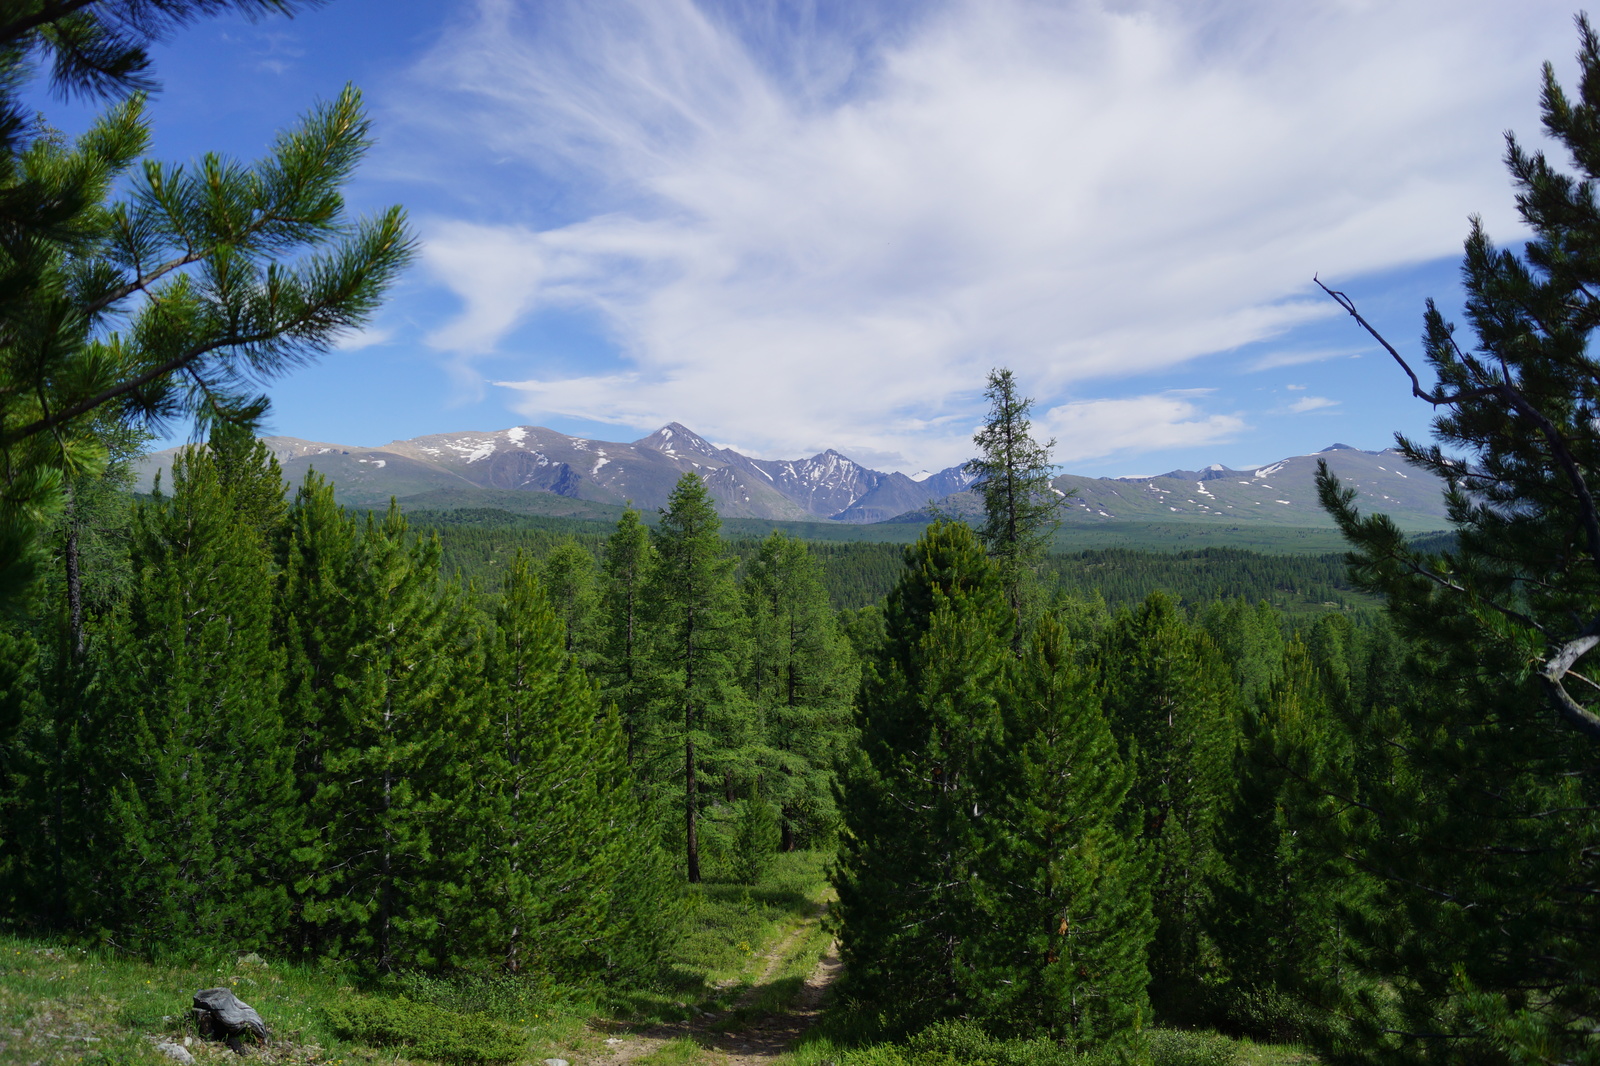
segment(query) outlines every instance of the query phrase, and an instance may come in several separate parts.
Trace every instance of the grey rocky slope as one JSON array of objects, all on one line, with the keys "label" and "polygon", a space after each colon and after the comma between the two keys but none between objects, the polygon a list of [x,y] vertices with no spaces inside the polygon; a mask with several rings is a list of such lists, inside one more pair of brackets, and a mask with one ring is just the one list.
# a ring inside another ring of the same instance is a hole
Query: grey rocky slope
[{"label": "grey rocky slope", "polygon": [[[535,491],[596,503],[633,505],[648,510],[662,507],[682,473],[693,470],[704,476],[723,516],[797,521],[832,520],[861,523],[884,520],[966,487],[972,480],[956,466],[916,481],[904,474],[873,471],[830,449],[804,460],[761,460],[715,446],[677,422],[626,444],[573,437],[543,427],[523,426],[501,431],[437,434],[365,448],[280,437],[264,437],[294,484],[312,467],[335,483],[341,501],[358,506],[382,505],[392,496],[402,498],[455,489]],[[170,465],[171,449],[148,456],[141,472],[147,489],[156,471]]]},{"label": "grey rocky slope", "polygon": [[[1325,460],[1347,488],[1356,488],[1363,511],[1387,513],[1400,528],[1413,531],[1438,530],[1447,527],[1441,483],[1427,474],[1407,468],[1396,450],[1363,451],[1338,443],[1317,453],[1295,456],[1258,468],[1238,471],[1217,465],[1200,470],[1177,470],[1151,477],[1091,478],[1067,474],[1052,480],[1057,491],[1069,495],[1062,520],[1073,525],[1124,522],[1200,522],[1216,524],[1258,524],[1298,527],[1332,527],[1332,523],[1318,503],[1314,480],[1318,460]],[[896,520],[920,521],[939,513],[970,517],[981,514],[981,503],[971,490],[938,500]]]},{"label": "grey rocky slope", "polygon": [[[831,449],[801,460],[762,460],[717,447],[676,422],[626,444],[573,437],[540,427],[430,435],[369,449],[280,437],[264,437],[294,484],[312,467],[334,482],[343,503],[379,507],[391,497],[450,500],[445,506],[502,506],[506,492],[537,492],[572,501],[574,506],[632,504],[647,511],[661,508],[681,474],[692,469],[704,476],[723,516],[778,520],[860,523],[924,520],[936,513],[972,516],[982,510],[960,466],[914,477],[872,470]],[[1430,530],[1445,526],[1440,484],[1428,475],[1407,468],[1394,450],[1364,451],[1338,444],[1314,454],[1295,456],[1249,471],[1215,466],[1138,478],[1089,478],[1065,473],[1053,481],[1057,491],[1071,494],[1063,518],[1072,524],[1143,521],[1265,524],[1302,527],[1331,525],[1317,502],[1313,478],[1318,458],[1360,493],[1363,509],[1389,513],[1403,529]],[[170,463],[171,450],[147,457],[144,467],[145,488],[156,470]]]}]

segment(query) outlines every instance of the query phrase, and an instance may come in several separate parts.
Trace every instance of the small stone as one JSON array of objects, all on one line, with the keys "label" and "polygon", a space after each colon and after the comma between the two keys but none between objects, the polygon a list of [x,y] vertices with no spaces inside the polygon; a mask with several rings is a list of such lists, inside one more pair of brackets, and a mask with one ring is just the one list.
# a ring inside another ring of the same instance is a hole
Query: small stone
[{"label": "small stone", "polygon": [[235,964],[242,967],[247,966],[254,966],[263,968],[267,968],[268,964],[262,957],[255,953],[250,953],[240,957]]},{"label": "small stone", "polygon": [[195,1060],[191,1053],[183,1046],[170,1042],[157,1043],[157,1050],[169,1058],[184,1066],[193,1066]]},{"label": "small stone", "polygon": [[543,1066],[570,1066],[566,1060],[558,1058],[547,1058],[542,1060]]},{"label": "small stone", "polygon": [[613,1046],[622,1044],[623,1040],[615,1037],[605,1038],[604,1043],[608,1046]]}]

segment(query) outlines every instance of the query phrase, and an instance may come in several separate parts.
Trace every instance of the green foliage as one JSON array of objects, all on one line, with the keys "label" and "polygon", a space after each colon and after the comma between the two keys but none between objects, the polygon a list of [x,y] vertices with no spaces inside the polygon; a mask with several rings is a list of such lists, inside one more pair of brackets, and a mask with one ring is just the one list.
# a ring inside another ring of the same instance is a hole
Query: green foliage
[{"label": "green foliage", "polygon": [[906,552],[906,573],[886,604],[886,639],[865,669],[857,710],[860,752],[844,779],[841,804],[846,828],[837,875],[842,944],[852,995],[908,1018],[933,1018],[961,1008],[972,999],[965,957],[974,922],[974,869],[983,843],[979,786],[984,756],[1001,737],[1001,698],[1013,622],[1002,581],[968,526],[939,522]]},{"label": "green foliage", "polygon": [[850,740],[849,708],[858,680],[858,663],[840,634],[822,586],[820,565],[803,542],[774,531],[747,566],[743,586],[750,636],[745,683],[763,736],[759,783],[761,796],[777,804],[781,811],[781,845],[785,851],[831,837],[838,819],[834,804],[835,770]]},{"label": "green foliage", "polygon": [[1038,626],[1006,698],[1004,739],[989,756],[984,790],[989,814],[977,880],[980,920],[969,962],[976,972],[980,1013],[990,1027],[1024,1035],[1039,1033],[1078,1050],[1135,1049],[1150,1012],[1144,991],[1149,980],[1146,956],[1153,934],[1148,849],[1123,813],[1132,780],[1105,719],[1091,673],[1074,662],[1061,625],[1047,614]]},{"label": "green foliage", "polygon": [[912,1036],[904,1045],[905,1062],[918,1066],[1079,1066],[1083,1065],[1081,1053],[1043,1038],[1027,1040],[995,1038],[970,1021],[943,1021],[934,1024]]},{"label": "green foliage", "polygon": [[1285,651],[1280,675],[1243,715],[1243,736],[1236,764],[1235,788],[1219,828],[1219,840],[1227,865],[1216,874],[1209,928],[1227,976],[1222,1019],[1231,1028],[1258,1038],[1291,1041],[1307,1038],[1316,1023],[1314,1006],[1321,989],[1338,986],[1344,959],[1342,912],[1363,909],[1370,901],[1370,877],[1357,866],[1320,845],[1323,827],[1338,816],[1338,803],[1307,793],[1304,782],[1349,777],[1353,755],[1352,743],[1335,709],[1341,688],[1336,679],[1343,664],[1316,655],[1297,639]]},{"label": "green foliage", "polygon": [[594,555],[579,544],[575,538],[568,537],[557,543],[543,561],[539,576],[550,602],[563,624],[563,643],[568,654],[586,656],[591,642],[590,626],[596,598],[596,565]]},{"label": "green foliage", "polygon": [[751,798],[738,802],[733,861],[733,877],[737,881],[753,885],[761,881],[771,866],[780,842],[780,820],[777,806],[761,798]]},{"label": "green foliage", "polygon": [[1152,1066],[1234,1066],[1240,1058],[1238,1045],[1225,1037],[1212,1032],[1165,1029],[1151,1031],[1149,1038],[1149,1047]]},{"label": "green foliage", "polygon": [[978,479],[975,489],[984,499],[985,522],[978,534],[1000,571],[1018,626],[1013,638],[1020,649],[1024,628],[1024,600],[1033,569],[1042,559],[1059,523],[1061,498],[1051,485],[1053,440],[1041,446],[1032,439],[1029,416],[1032,400],[1018,395],[1015,380],[1010,369],[991,370],[985,394],[992,404],[985,425],[973,438],[982,455],[966,463],[964,470]]},{"label": "green foliage", "polygon": [[732,574],[736,562],[726,554],[718,533],[720,522],[702,478],[687,472],[674,490],[653,537],[656,557],[647,588],[647,617],[653,627],[649,649],[653,706],[654,748],[658,751],[676,750],[682,757],[684,849],[688,882],[701,881],[698,833],[701,810],[706,801],[701,782],[722,779],[729,792],[754,781],[755,738],[743,696],[736,684],[745,631]]},{"label": "green foliage", "polygon": [[616,529],[606,543],[600,591],[599,643],[601,650],[597,670],[605,699],[617,705],[627,740],[630,763],[634,757],[645,723],[644,717],[648,699],[647,680],[649,673],[644,632],[647,598],[647,580],[655,562],[654,549],[638,512],[629,507],[619,520]]},{"label": "green foliage", "polygon": [[264,946],[286,918],[288,904],[283,859],[298,830],[298,809],[291,804],[292,768],[276,698],[282,658],[271,642],[272,576],[260,534],[233,488],[208,450],[192,447],[173,460],[173,494],[136,511],[133,559],[136,578],[102,704],[97,763],[107,777],[100,845],[110,852],[105,874],[88,891],[100,896],[98,911],[120,937],[146,946],[226,936],[242,946]]},{"label": "green foliage", "polygon": [[1409,545],[1386,515],[1363,516],[1326,467],[1319,472],[1320,498],[1352,545],[1352,571],[1360,587],[1385,597],[1393,623],[1414,653],[1394,692],[1373,684],[1346,709],[1357,748],[1352,770],[1317,779],[1318,791],[1349,806],[1327,829],[1326,849],[1347,854],[1382,881],[1372,902],[1347,914],[1352,975],[1334,1001],[1350,1023],[1321,1037],[1325,1050],[1344,1062],[1600,1062],[1600,956],[1592,946],[1600,940],[1600,728],[1591,669],[1582,664],[1600,627],[1600,526],[1592,491],[1600,464],[1600,435],[1594,430],[1600,379],[1589,341],[1596,324],[1596,242],[1600,226],[1594,183],[1600,172],[1600,38],[1580,15],[1579,93],[1570,98],[1546,64],[1541,104],[1544,128],[1577,166],[1571,173],[1508,136],[1506,156],[1520,216],[1533,235],[1519,252],[1497,248],[1475,219],[1465,245],[1463,280],[1474,343],[1465,347],[1431,300],[1424,316],[1424,349],[1438,384],[1429,391],[1412,375],[1413,393],[1433,405],[1434,445],[1398,439],[1407,461],[1445,479],[1453,542]]},{"label": "green foliage", "polygon": [[484,1064],[513,1062],[524,1055],[528,1041],[519,1031],[486,1017],[462,1014],[400,997],[354,997],[325,1009],[328,1024],[339,1036],[375,1047],[403,1049],[407,1056],[448,1063]]},{"label": "green foliage", "polygon": [[1319,614],[1333,608],[1344,610],[1375,605],[1375,600],[1355,592],[1342,554],[1270,555],[1240,548],[1212,547],[1197,550],[1159,551],[1110,548],[1047,556],[1041,569],[1041,581],[1058,592],[1082,599],[1099,595],[1112,608],[1140,603],[1155,591],[1165,592],[1191,608],[1222,600],[1240,598],[1251,604],[1269,602],[1289,616]]},{"label": "green foliage", "polygon": [[[477,885],[467,956],[496,958],[509,970],[569,971],[598,962],[615,966],[635,955],[640,940],[650,943],[673,934],[673,907],[635,898],[664,863],[652,833],[619,833],[614,827],[646,822],[632,791],[618,719],[601,708],[594,685],[571,665],[563,645],[564,627],[524,559],[515,561],[497,606],[484,671],[487,726],[473,771],[473,868],[468,879]],[[647,925],[637,906],[647,902],[657,905]]]},{"label": "green foliage", "polygon": [[1135,610],[1122,612],[1100,640],[1099,663],[1107,716],[1134,771],[1131,813],[1151,851],[1153,866],[1153,908],[1158,924],[1150,955],[1151,996],[1158,1018],[1186,1020],[1199,1011],[1205,982],[1213,978],[1202,920],[1221,859],[1215,837],[1237,739],[1236,711],[1227,667],[1208,637],[1189,626],[1170,598],[1155,593]]},{"label": "green foliage", "polygon": [[[0,320],[8,324],[0,355],[0,445],[5,477],[0,499],[0,595],[12,595],[30,577],[41,523],[64,506],[67,477],[103,467],[107,455],[92,426],[102,407],[152,423],[178,416],[254,422],[266,408],[255,384],[326,351],[339,334],[365,323],[388,285],[411,258],[412,243],[399,207],[357,223],[347,219],[340,191],[370,142],[358,92],[349,87],[277,140],[269,157],[249,167],[208,154],[190,168],[148,163],[138,172],[130,198],[110,203],[111,186],[129,174],[149,139],[141,95],[117,104],[72,146],[50,132],[25,140],[18,126],[12,79],[0,100],[0,180],[12,222],[0,247]],[[42,12],[35,42],[53,41],[60,50],[64,26],[78,26],[101,44],[148,17],[149,5],[120,5],[137,9],[130,23],[111,13]],[[108,89],[127,84],[126,72],[99,82],[70,65],[57,71],[71,83]],[[231,6],[261,5],[197,2],[160,5],[175,20]],[[12,51],[0,63],[15,76],[24,53]]]},{"label": "green foliage", "polygon": [[458,597],[441,594],[436,541],[410,541],[404,519],[393,507],[381,522],[370,514],[359,531],[334,513],[325,488],[311,484],[297,501],[289,554],[339,568],[336,573],[299,572],[297,579],[310,596],[331,595],[335,604],[311,603],[311,617],[329,613],[335,627],[324,642],[313,633],[292,665],[313,675],[300,677],[302,729],[317,737],[306,809],[310,837],[297,856],[305,869],[297,886],[307,930],[321,950],[364,957],[380,968],[431,963],[450,954],[458,923],[467,920],[459,869],[471,865],[471,853],[456,852],[451,863],[436,863],[434,836],[465,815],[469,768],[457,759],[484,727],[461,680],[482,668]]}]

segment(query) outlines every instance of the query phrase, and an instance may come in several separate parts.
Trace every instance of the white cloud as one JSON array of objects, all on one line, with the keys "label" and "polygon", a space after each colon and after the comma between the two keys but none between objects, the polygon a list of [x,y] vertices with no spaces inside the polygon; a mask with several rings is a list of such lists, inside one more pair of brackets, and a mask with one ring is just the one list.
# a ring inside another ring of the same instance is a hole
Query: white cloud
[{"label": "white cloud", "polygon": [[1305,391],[1309,386],[1294,384],[1289,384],[1285,387],[1291,391]]},{"label": "white cloud", "polygon": [[1118,399],[1075,402],[1051,408],[1036,426],[1041,436],[1054,436],[1057,441],[1055,460],[1066,465],[1116,455],[1133,455],[1166,449],[1190,447],[1230,440],[1246,427],[1238,416],[1204,413],[1190,394],[1175,392]]},{"label": "white cloud", "polygon": [[1282,351],[1269,353],[1252,360],[1245,369],[1250,372],[1256,372],[1308,364],[1343,357],[1358,357],[1363,350],[1355,348],[1333,348],[1296,351]]},{"label": "white cloud", "polygon": [[[853,454],[912,455],[916,464],[963,457],[987,368],[1008,364],[1044,406],[1090,391],[1093,381],[1160,372],[1198,356],[1268,339],[1340,310],[1309,287],[1314,270],[1333,280],[1455,253],[1473,210],[1500,236],[1514,236],[1498,135],[1507,126],[1534,132],[1538,62],[1573,50],[1566,4],[1341,0],[1323,4],[958,0],[878,42],[824,29],[763,44],[687,0],[481,0],[476,18],[440,45],[419,71],[412,119],[437,134],[439,154],[478,159],[511,190],[518,176],[561,184],[566,222],[532,222],[514,206],[425,223],[424,263],[462,301],[462,313],[430,334],[431,344],[459,359],[507,347],[506,335],[543,307],[578,307],[601,313],[625,360],[576,379],[549,381],[535,362],[514,388],[527,418],[560,411],[647,429],[670,417],[759,453],[794,455],[829,445]],[[1140,399],[1060,406],[1058,435],[1096,449],[1089,426]],[[1237,430],[1238,420],[1189,409],[1155,424],[1200,441]],[[1331,358],[1337,351],[1264,355],[1255,369]],[[1136,433],[1116,448],[1165,445]]]},{"label": "white cloud", "polygon": [[1289,405],[1288,410],[1295,413],[1303,413],[1339,405],[1340,401],[1324,397],[1312,396],[1307,396],[1299,399]]},{"label": "white cloud", "polygon": [[393,329],[369,327],[362,329],[350,331],[338,336],[333,345],[334,349],[340,351],[355,351],[387,343],[394,337]]}]

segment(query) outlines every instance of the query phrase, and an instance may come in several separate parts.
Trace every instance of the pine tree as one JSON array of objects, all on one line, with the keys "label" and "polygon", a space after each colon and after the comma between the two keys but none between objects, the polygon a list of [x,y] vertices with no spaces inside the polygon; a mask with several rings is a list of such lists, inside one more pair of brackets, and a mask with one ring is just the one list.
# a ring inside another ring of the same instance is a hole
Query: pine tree
[{"label": "pine tree", "polygon": [[848,735],[849,701],[858,680],[858,670],[839,633],[821,579],[821,567],[804,542],[775,531],[765,539],[747,567],[743,589],[752,632],[747,684],[763,730],[771,764],[762,781],[762,797],[778,805],[782,851],[830,833],[837,817],[833,802],[835,769]]},{"label": "pine tree", "polygon": [[702,479],[692,472],[682,475],[663,512],[653,540],[657,561],[652,570],[648,593],[649,619],[654,628],[650,648],[659,748],[677,750],[682,760],[684,839],[687,880],[693,884],[702,880],[699,827],[706,783],[735,772],[733,764],[749,753],[748,715],[736,683],[744,642],[743,623],[732,574],[736,561],[727,555],[719,533],[721,523]]},{"label": "pine tree", "polygon": [[227,491],[240,520],[257,532],[264,544],[274,544],[287,516],[286,489],[280,464],[265,442],[255,437],[252,426],[220,419],[212,424],[208,447],[220,481]]},{"label": "pine tree", "polygon": [[149,435],[103,414],[92,424],[110,459],[102,471],[81,471],[67,480],[68,502],[47,539],[54,558],[33,591],[30,616],[15,620],[15,650],[30,664],[13,695],[25,694],[14,733],[0,743],[12,772],[3,822],[10,827],[9,859],[0,859],[1,906],[30,924],[60,930],[81,929],[103,869],[97,857],[99,818],[106,808],[105,782],[110,778],[99,758],[107,745],[100,731],[107,725],[97,706],[103,680],[109,676],[106,633],[117,628],[116,616],[130,592],[134,578],[129,552],[133,507],[129,492],[131,463],[142,451]]},{"label": "pine tree", "polygon": [[986,393],[991,405],[986,424],[973,438],[983,455],[968,462],[963,469],[978,479],[977,489],[983,498],[986,518],[978,534],[999,568],[1017,624],[1013,646],[1020,651],[1025,634],[1024,617],[1028,583],[1058,526],[1061,497],[1051,484],[1053,439],[1041,446],[1031,437],[1031,398],[1020,397],[1011,370],[1002,368],[990,371]]},{"label": "pine tree", "polygon": [[1100,665],[1107,715],[1134,771],[1133,812],[1152,851],[1153,909],[1159,925],[1150,953],[1151,995],[1158,1019],[1189,1020],[1204,1008],[1199,999],[1209,974],[1203,924],[1211,880],[1220,868],[1215,836],[1237,740],[1237,724],[1225,667],[1207,638],[1191,629],[1169,597],[1156,592],[1135,611],[1122,613],[1101,640]]},{"label": "pine tree", "polygon": [[8,924],[22,924],[48,915],[50,897],[64,903],[67,887],[54,860],[60,853],[61,828],[55,824],[58,805],[51,802],[52,794],[61,788],[57,761],[51,758],[52,750],[58,746],[51,727],[55,724],[42,694],[43,680],[38,644],[22,626],[0,626],[0,912],[9,916]]},{"label": "pine tree", "polygon": [[1363,770],[1359,782],[1330,782],[1328,793],[1360,796],[1340,845],[1385,882],[1374,908],[1351,916],[1351,949],[1363,974],[1392,992],[1347,1004],[1354,1025],[1339,1054],[1395,1061],[1600,1062],[1600,952],[1600,796],[1600,720],[1589,666],[1600,627],[1600,515],[1593,489],[1600,466],[1600,374],[1588,346],[1597,322],[1600,151],[1600,38],[1580,15],[1579,93],[1570,98],[1547,63],[1541,101],[1545,131],[1567,151],[1574,173],[1508,136],[1505,160],[1515,186],[1518,212],[1532,235],[1520,251],[1497,248],[1476,219],[1466,241],[1462,273],[1473,343],[1465,345],[1431,301],[1424,316],[1424,351],[1438,382],[1430,389],[1341,293],[1331,294],[1389,350],[1435,415],[1433,446],[1398,438],[1407,461],[1444,479],[1455,542],[1440,551],[1414,547],[1385,515],[1360,515],[1354,499],[1324,467],[1318,474],[1322,501],[1352,544],[1352,573],[1359,587],[1385,595],[1390,616],[1414,655],[1415,679],[1406,699],[1372,709],[1354,728],[1361,751],[1390,773]]},{"label": "pine tree", "polygon": [[1132,779],[1105,719],[1090,671],[1076,663],[1062,626],[1049,614],[1042,617],[1004,700],[1005,738],[990,755],[983,790],[989,815],[977,881],[980,928],[970,956],[978,976],[979,1011],[990,1026],[1025,1035],[1043,1033],[1079,1051],[1137,1047],[1140,1030],[1149,1021],[1147,952],[1153,933],[1147,849],[1123,814]]},{"label": "pine tree", "polygon": [[617,872],[640,843],[633,838],[633,799],[621,772],[625,752],[616,718],[602,712],[595,687],[582,672],[571,668],[565,629],[521,552],[506,575],[484,668],[489,735],[473,771],[481,807],[472,816],[483,834],[474,878],[486,889],[474,901],[478,917],[472,939],[482,945],[481,955],[500,960],[511,973],[526,970],[532,962],[545,970],[577,964],[612,934],[607,929]]},{"label": "pine tree", "polygon": [[567,653],[585,661],[589,659],[590,625],[596,597],[594,556],[569,536],[558,543],[546,557],[540,569],[539,577],[564,626],[564,646]]},{"label": "pine tree", "polygon": [[1227,975],[1224,1012],[1229,1025],[1261,1039],[1300,1041],[1309,1036],[1314,1019],[1306,1012],[1340,982],[1344,932],[1340,910],[1364,906],[1372,891],[1364,874],[1326,844],[1324,826],[1338,817],[1338,804],[1305,788],[1307,783],[1347,779],[1353,763],[1352,746],[1336,708],[1338,681],[1304,644],[1297,639],[1285,649],[1278,676],[1245,711],[1233,793],[1219,827],[1219,846],[1226,865],[1216,874],[1209,928]]},{"label": "pine tree", "polygon": [[117,769],[106,816],[102,917],[123,941],[151,945],[223,938],[242,945],[264,945],[279,935],[287,918],[287,859],[297,831],[290,762],[277,701],[282,659],[271,643],[272,570],[259,533],[242,518],[209,450],[191,447],[172,462],[174,493],[138,511],[133,545],[136,576],[126,627],[117,637],[102,765]]},{"label": "pine tree", "polygon": [[600,596],[601,653],[597,665],[605,698],[617,705],[628,744],[629,762],[633,762],[647,700],[643,689],[648,674],[644,625],[648,577],[654,564],[654,551],[647,530],[635,509],[627,507],[607,542],[604,554]]},{"label": "pine tree", "polygon": [[[312,836],[300,859],[307,869],[298,884],[303,916],[319,949],[358,958],[379,969],[434,964],[454,951],[453,933],[470,919],[467,891],[458,874],[473,861],[460,832],[449,864],[440,863],[434,840],[467,815],[465,789],[483,727],[466,680],[481,668],[456,592],[440,587],[438,540],[413,540],[395,504],[381,522],[370,514],[352,546],[342,542],[336,519],[319,531],[325,544],[291,543],[290,552],[338,569],[328,576],[304,570],[298,579],[311,598],[330,592],[339,604],[323,617],[331,627],[302,629],[295,667],[317,673],[297,678],[300,728],[314,732],[320,779],[305,808]],[[297,517],[297,531],[327,513],[314,487]]]},{"label": "pine tree", "polygon": [[910,1021],[959,1012],[976,998],[967,955],[975,928],[974,867],[985,841],[980,786],[984,756],[1001,737],[1000,699],[1013,623],[1001,579],[968,526],[939,522],[906,552],[906,572],[886,603],[887,639],[866,667],[856,710],[861,749],[845,776],[840,805],[846,827],[836,877],[841,943],[851,995]]},{"label": "pine tree", "polygon": [[54,49],[61,86],[96,91],[137,88],[126,62],[144,63],[135,26],[164,26],[226,7],[264,8],[255,0],[165,0],[160,4],[56,5],[1,19],[0,190],[5,190],[7,227],[0,239],[0,320],[5,323],[0,370],[0,596],[15,596],[32,576],[45,520],[62,511],[69,476],[101,469],[108,457],[93,424],[103,408],[150,423],[193,414],[202,426],[219,417],[256,421],[267,407],[255,384],[325,352],[342,332],[362,325],[413,252],[401,209],[367,220],[348,220],[340,191],[370,142],[358,92],[350,87],[277,140],[269,157],[250,168],[208,154],[195,167],[145,165],[128,200],[110,203],[111,191],[131,169],[150,141],[141,94],[115,106],[72,146],[50,130],[30,137],[15,95],[34,45]]}]

